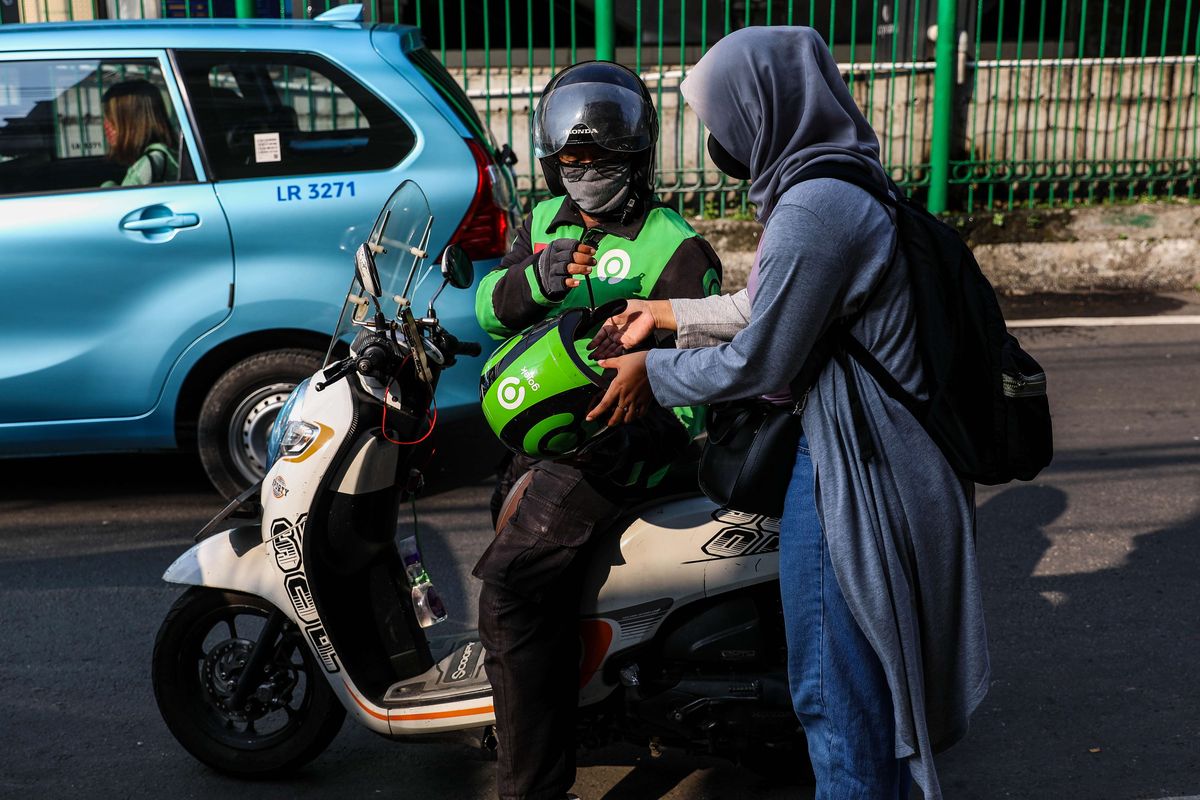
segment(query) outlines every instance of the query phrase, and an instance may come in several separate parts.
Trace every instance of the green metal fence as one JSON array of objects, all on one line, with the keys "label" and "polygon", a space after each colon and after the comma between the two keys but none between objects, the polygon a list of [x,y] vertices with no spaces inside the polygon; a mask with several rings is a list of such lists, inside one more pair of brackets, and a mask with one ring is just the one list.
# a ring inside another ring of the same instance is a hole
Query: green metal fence
[{"label": "green metal fence", "polygon": [[[682,102],[677,87],[691,65],[720,37],[745,25],[812,25],[825,37],[854,96],[880,136],[882,159],[896,180],[937,210],[1001,209],[1024,205],[1115,201],[1147,195],[1191,198],[1196,195],[1200,146],[1200,0],[707,0],[368,0],[366,20],[419,25],[429,47],[455,75],[500,140],[510,142],[521,158],[518,169],[521,188],[531,197],[545,190],[536,163],[530,156],[529,116],[542,86],[553,72],[574,61],[613,57],[641,73],[654,94],[663,124],[658,156],[661,193],[682,208],[711,214],[745,211],[744,186],[727,180],[706,159],[703,128]],[[267,16],[304,19],[336,5],[329,0],[20,0],[24,20],[141,16]]]}]

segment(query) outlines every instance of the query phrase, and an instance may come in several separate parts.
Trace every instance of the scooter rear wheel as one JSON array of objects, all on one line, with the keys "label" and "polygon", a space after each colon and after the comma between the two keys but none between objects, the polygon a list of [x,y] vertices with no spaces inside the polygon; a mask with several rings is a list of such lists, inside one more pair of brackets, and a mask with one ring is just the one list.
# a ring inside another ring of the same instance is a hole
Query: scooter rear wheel
[{"label": "scooter rear wheel", "polygon": [[192,587],[177,600],[160,627],[154,646],[152,675],[155,698],[168,729],[189,753],[215,770],[245,778],[265,778],[289,772],[314,759],[330,744],[344,721],[345,713],[298,629],[288,621],[274,642],[271,657],[249,697],[239,705],[233,698],[239,675],[273,607],[259,597],[203,587]]}]

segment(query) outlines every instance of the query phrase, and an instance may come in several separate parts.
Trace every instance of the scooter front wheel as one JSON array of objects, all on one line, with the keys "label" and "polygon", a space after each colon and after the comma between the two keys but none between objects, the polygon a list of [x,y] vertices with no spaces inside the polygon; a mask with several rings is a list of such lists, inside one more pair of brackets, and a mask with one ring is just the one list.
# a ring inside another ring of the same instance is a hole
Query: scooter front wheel
[{"label": "scooter front wheel", "polygon": [[175,738],[198,760],[219,771],[246,778],[269,777],[294,770],[319,755],[336,736],[346,715],[297,628],[288,621],[266,646],[270,648],[265,664],[250,690],[237,693],[240,677],[274,607],[256,596],[193,586],[176,601],[161,625],[154,646],[152,672],[154,695],[163,718]]}]

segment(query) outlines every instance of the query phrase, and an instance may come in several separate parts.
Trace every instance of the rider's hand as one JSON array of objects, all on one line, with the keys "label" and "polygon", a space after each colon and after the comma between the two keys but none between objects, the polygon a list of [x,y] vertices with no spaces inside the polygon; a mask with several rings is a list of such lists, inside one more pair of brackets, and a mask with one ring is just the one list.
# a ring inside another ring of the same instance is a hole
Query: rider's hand
[{"label": "rider's hand", "polygon": [[598,362],[604,369],[617,369],[617,375],[600,401],[587,415],[587,420],[591,421],[601,417],[611,408],[612,412],[607,424],[611,427],[636,420],[647,412],[654,400],[646,369],[647,352],[643,351],[614,358],[605,359]]},{"label": "rider's hand", "polygon": [[579,285],[580,281],[570,276],[590,273],[592,266],[596,264],[594,257],[595,249],[575,239],[560,238],[552,241],[541,253],[536,264],[535,270],[540,290],[547,299],[556,302],[563,300],[569,290]]}]

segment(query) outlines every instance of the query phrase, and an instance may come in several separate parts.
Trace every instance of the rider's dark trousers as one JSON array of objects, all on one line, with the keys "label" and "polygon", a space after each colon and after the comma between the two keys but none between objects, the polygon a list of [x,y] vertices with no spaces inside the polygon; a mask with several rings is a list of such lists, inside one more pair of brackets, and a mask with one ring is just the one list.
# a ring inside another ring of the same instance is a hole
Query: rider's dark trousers
[{"label": "rider's dark trousers", "polygon": [[[493,502],[494,516],[512,484],[528,470],[532,480],[513,514],[480,559],[473,574],[483,581],[479,602],[480,638],[486,649],[485,666],[494,694],[498,748],[498,790],[502,800],[561,800],[575,781],[575,724],[579,685],[579,605],[586,565],[597,534],[609,528],[624,511],[652,496],[695,488],[695,469],[679,469],[689,456],[690,436],[672,413],[655,406],[646,416],[598,438],[576,458],[583,467],[516,457],[501,476]],[[651,479],[631,483],[630,475],[657,476],[666,465],[676,465],[653,489],[646,488]],[[611,482],[624,475],[626,487]]]},{"label": "rider's dark trousers", "polygon": [[562,800],[575,781],[576,712],[579,686],[579,604],[583,574],[594,533],[608,527],[630,502],[611,500],[595,489],[578,469],[561,464],[516,458],[496,489],[500,498],[528,468],[534,475],[517,510],[481,558],[473,573],[483,581],[479,602],[480,637],[487,652],[485,664],[494,695],[498,749],[498,793],[503,800]]}]

